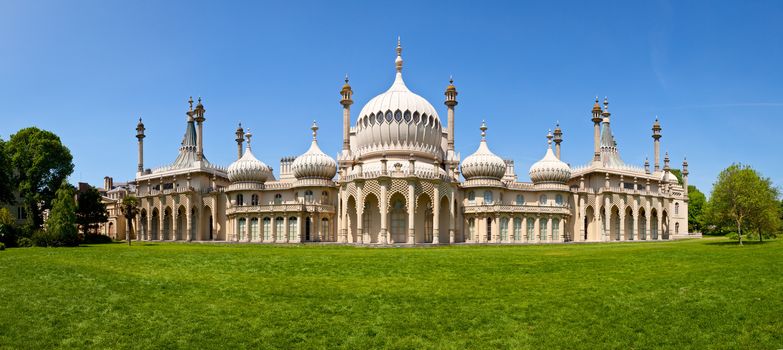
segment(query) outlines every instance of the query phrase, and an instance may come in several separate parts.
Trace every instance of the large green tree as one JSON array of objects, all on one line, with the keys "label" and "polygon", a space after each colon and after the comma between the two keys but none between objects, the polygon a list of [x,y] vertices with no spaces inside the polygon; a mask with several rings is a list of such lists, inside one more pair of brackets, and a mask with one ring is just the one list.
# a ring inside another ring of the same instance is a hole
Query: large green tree
[{"label": "large green tree", "polygon": [[33,226],[39,227],[43,224],[42,211],[51,208],[51,202],[62,182],[72,173],[74,168],[70,151],[62,143],[59,137],[51,132],[33,127],[18,130],[4,146],[12,168],[12,183],[19,194]]},{"label": "large green tree", "polygon": [[90,231],[94,231],[100,223],[104,223],[108,221],[108,214],[106,206],[102,201],[102,197],[97,189],[91,186],[88,190],[78,193],[77,197],[76,220],[77,223],[81,229],[82,233],[86,236]]},{"label": "large green tree", "polygon": [[6,148],[6,142],[0,138],[0,203],[13,203],[14,199],[13,192],[11,164],[8,158]]},{"label": "large green tree", "polygon": [[705,195],[693,185],[688,185],[688,196],[689,200],[688,207],[688,228],[689,232],[702,232],[704,228],[704,222],[703,213],[707,200]]},{"label": "large green tree", "polygon": [[138,213],[138,200],[135,196],[129,195],[122,199],[121,206],[121,210],[126,220],[128,226],[126,232],[126,239],[130,247],[131,244],[131,237],[133,230],[133,222],[135,218]]},{"label": "large green tree", "polygon": [[762,177],[750,166],[739,164],[733,164],[721,172],[713,188],[709,203],[707,216],[712,224],[718,227],[732,226],[736,228],[739,239],[739,244],[742,245],[742,238],[743,230],[748,228],[767,229],[767,223],[771,210],[770,208],[774,208],[774,213],[778,214],[777,193],[770,180]]},{"label": "large green tree", "polygon": [[76,214],[75,191],[71,185],[64,181],[56,192],[56,197],[52,203],[52,208],[46,223],[46,229],[45,234],[48,239],[47,246],[74,246],[78,245],[79,241],[76,223]]}]

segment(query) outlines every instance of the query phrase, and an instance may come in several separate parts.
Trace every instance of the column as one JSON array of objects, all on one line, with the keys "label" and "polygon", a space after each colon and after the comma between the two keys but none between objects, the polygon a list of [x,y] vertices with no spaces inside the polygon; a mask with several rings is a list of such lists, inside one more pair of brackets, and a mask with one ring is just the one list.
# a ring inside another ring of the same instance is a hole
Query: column
[{"label": "column", "polygon": [[343,186],[342,193],[342,203],[340,206],[340,218],[338,228],[340,232],[339,233],[338,242],[343,243],[348,243],[347,240],[347,189]]},{"label": "column", "polygon": [[625,223],[625,214],[623,213],[622,212],[619,216],[619,222],[620,220],[619,229],[619,241],[625,241],[624,233]]},{"label": "column", "polygon": [[356,207],[357,215],[356,213],[357,223],[357,231],[355,235],[356,237],[356,243],[362,244],[364,240],[364,233],[365,235],[363,224],[364,221],[363,218],[364,203],[362,193],[363,187],[361,183],[357,183],[357,192]]},{"label": "column", "polygon": [[439,227],[440,223],[439,222],[440,210],[439,189],[437,183],[433,190],[433,235],[432,244],[439,244]]},{"label": "column", "polygon": [[552,223],[552,219],[551,217],[547,217],[547,224],[546,237],[548,238],[547,241],[550,242],[554,241],[553,237],[552,239],[553,230]]},{"label": "column", "polygon": [[[213,197],[213,202],[211,206],[210,207],[212,220],[211,221],[212,237],[212,241],[216,239],[218,235],[217,218],[217,208],[216,208],[218,204],[217,197]],[[209,223],[210,220],[207,219]]]},{"label": "column", "polygon": [[645,228],[646,232],[645,236],[645,240],[652,240],[651,223],[651,214],[650,210],[646,210],[645,213],[645,219],[646,217],[645,224]]},{"label": "column", "polygon": [[533,241],[536,243],[540,243],[540,222],[541,218],[538,218],[538,217],[534,219],[534,220]]},{"label": "column", "polygon": [[388,242],[387,237],[388,233],[388,229],[387,214],[388,209],[387,201],[388,203],[387,194],[387,185],[386,181],[381,181],[381,185],[380,194],[381,195],[380,202],[380,216],[381,220],[380,224],[379,243],[381,244],[385,244]]},{"label": "column", "polygon": [[278,231],[277,233],[276,216],[274,213],[271,213],[270,221],[271,235],[271,242],[276,243],[281,243],[282,241],[280,237],[280,233]]},{"label": "column", "polygon": [[188,208],[186,208],[186,216],[185,214],[186,220],[185,230],[187,231],[185,236],[188,242],[192,241],[193,240],[192,233],[192,219],[191,210],[189,209],[190,205],[189,201],[187,201]]},{"label": "column", "polygon": [[173,208],[172,209],[172,216],[171,235],[171,239],[175,241],[179,238],[177,236],[178,226],[179,216],[179,212]]},{"label": "column", "polygon": [[457,209],[454,203],[454,194],[453,189],[448,199],[449,201],[450,218],[449,225],[449,243],[451,244],[455,243],[455,237],[456,215],[456,211]]},{"label": "column", "polygon": [[[303,233],[304,228],[305,230],[305,225],[304,218],[305,218],[301,212],[300,213],[297,220],[297,233],[296,242],[300,244],[303,240],[302,241]],[[311,224],[311,232],[312,230],[312,222]]]},{"label": "column", "polygon": [[499,214],[495,214],[493,219],[492,226],[493,230],[492,235],[492,242],[495,243],[500,243],[500,218]]},{"label": "column", "polygon": [[284,215],[283,226],[283,243],[289,243],[289,238],[290,234],[289,229],[288,215]]},{"label": "column", "polygon": [[251,234],[251,218],[250,216],[246,216],[245,219],[245,242],[251,242],[252,239]]},{"label": "column", "polygon": [[558,231],[560,235],[557,239],[558,239],[559,242],[565,242],[565,229],[566,225],[565,222],[565,218],[563,218],[561,217],[558,221]]},{"label": "column", "polygon": [[662,241],[663,232],[663,228],[662,221],[663,216],[658,211],[657,222],[657,239],[658,241]]},{"label": "column", "polygon": [[414,185],[413,181],[409,181],[408,184],[408,221],[407,219],[408,231],[407,244],[415,244],[415,202],[416,200],[414,190]]}]

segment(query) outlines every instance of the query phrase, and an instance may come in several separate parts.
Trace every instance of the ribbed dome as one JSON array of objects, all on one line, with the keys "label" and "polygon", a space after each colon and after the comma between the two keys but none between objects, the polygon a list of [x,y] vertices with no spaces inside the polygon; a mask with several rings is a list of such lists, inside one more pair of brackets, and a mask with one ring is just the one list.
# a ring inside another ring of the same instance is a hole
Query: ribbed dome
[{"label": "ribbed dome", "polygon": [[248,145],[244,153],[240,159],[234,162],[228,167],[227,172],[228,177],[231,182],[252,182],[263,183],[272,175],[269,167],[254,156],[251,150],[249,140]]},{"label": "ribbed dome", "polygon": [[534,183],[565,183],[570,179],[571,171],[570,167],[555,156],[553,152],[550,144],[544,157],[540,160],[532,165],[529,171],[529,176]]},{"label": "ribbed dome", "polygon": [[441,151],[442,126],[435,108],[424,98],[410,91],[403,81],[402,72],[401,46],[397,46],[398,54],[396,61],[397,71],[393,85],[385,92],[371,99],[361,110],[357,118],[355,147],[358,153],[393,150],[426,152],[439,156]]},{"label": "ribbed dome", "polygon": [[331,179],[335,176],[337,167],[335,160],[320,150],[315,137],[317,129],[317,125],[313,122],[313,140],[310,147],[307,152],[297,157],[292,164],[292,169],[294,176],[298,179],[320,178],[321,179]]},{"label": "ribbed dome", "polygon": [[490,150],[487,145],[485,136],[486,124],[483,122],[481,127],[482,133],[482,139],[478,148],[474,153],[469,156],[462,162],[461,169],[462,173],[466,180],[477,179],[493,179],[500,180],[505,173],[506,167],[505,161]]}]

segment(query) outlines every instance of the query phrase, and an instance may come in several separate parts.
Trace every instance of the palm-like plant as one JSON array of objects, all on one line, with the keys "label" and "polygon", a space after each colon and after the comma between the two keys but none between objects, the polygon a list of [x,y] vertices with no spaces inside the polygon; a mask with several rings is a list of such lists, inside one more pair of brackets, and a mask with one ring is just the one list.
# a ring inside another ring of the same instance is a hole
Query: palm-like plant
[{"label": "palm-like plant", "polygon": [[128,224],[128,229],[126,232],[126,239],[130,247],[131,243],[131,233],[133,230],[133,221],[138,213],[138,200],[135,196],[129,195],[122,199],[121,206],[121,211],[126,220]]}]

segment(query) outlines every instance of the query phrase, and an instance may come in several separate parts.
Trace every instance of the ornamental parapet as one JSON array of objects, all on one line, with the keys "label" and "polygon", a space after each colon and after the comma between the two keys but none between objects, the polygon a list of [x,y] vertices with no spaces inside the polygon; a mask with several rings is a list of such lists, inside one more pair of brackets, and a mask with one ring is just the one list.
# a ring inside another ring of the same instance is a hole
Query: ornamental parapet
[{"label": "ornamental parapet", "polygon": [[492,205],[468,205],[463,207],[463,214],[495,214],[508,213],[531,214],[550,214],[571,215],[571,207],[567,205],[553,206],[520,205],[505,204],[496,204]]},{"label": "ornamental parapet", "polygon": [[293,188],[304,187],[337,187],[337,184],[332,180],[313,178],[309,179],[298,179],[292,186]]},{"label": "ornamental parapet", "polygon": [[334,214],[336,211],[333,205],[310,203],[292,203],[290,204],[280,204],[258,205],[237,206],[231,207],[226,210],[227,215],[262,213],[281,213],[304,212],[313,212]]},{"label": "ornamental parapet", "polygon": [[385,174],[379,171],[365,171],[360,174],[353,174],[341,177],[339,182],[348,182],[360,179],[371,179],[383,177],[386,178],[415,178],[425,180],[438,180],[446,182],[450,181],[449,175],[438,174],[432,171],[424,171],[416,170],[416,173],[412,175],[403,171],[387,171]]}]

